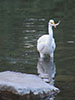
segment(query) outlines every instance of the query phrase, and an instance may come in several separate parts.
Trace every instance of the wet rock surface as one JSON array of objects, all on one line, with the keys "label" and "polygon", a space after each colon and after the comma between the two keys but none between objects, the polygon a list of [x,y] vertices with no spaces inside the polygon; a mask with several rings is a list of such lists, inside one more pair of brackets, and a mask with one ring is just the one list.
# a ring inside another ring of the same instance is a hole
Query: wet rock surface
[{"label": "wet rock surface", "polygon": [[37,75],[27,74],[20,73],[18,72],[7,71],[3,72],[0,72],[0,100],[17,100],[16,98],[20,98],[18,100],[25,100],[21,98],[28,98],[36,96],[41,97],[39,96],[43,97],[50,96],[57,94],[59,91],[59,89],[45,82]]}]

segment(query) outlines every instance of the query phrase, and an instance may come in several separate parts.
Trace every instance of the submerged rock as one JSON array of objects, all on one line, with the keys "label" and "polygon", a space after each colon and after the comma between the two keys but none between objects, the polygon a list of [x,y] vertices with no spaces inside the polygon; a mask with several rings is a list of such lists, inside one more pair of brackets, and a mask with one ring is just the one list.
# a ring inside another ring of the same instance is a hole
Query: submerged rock
[{"label": "submerged rock", "polygon": [[49,96],[47,95],[53,95],[59,92],[59,89],[53,86],[48,84],[49,83],[45,83],[38,75],[26,74],[20,73],[18,72],[6,71],[4,72],[0,72],[0,96],[3,96],[3,94],[11,94],[19,96],[23,96],[30,95],[32,93],[34,95],[38,95],[47,96],[45,95]]}]

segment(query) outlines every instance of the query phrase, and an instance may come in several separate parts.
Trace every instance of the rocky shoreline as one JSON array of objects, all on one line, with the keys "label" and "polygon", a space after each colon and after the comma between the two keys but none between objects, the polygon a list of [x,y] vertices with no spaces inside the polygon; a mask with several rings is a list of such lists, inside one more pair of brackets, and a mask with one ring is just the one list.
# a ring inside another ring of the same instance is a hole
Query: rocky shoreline
[{"label": "rocky shoreline", "polygon": [[[37,97],[35,96],[40,97],[52,96],[58,93],[59,93],[59,89],[54,86],[51,85],[43,81],[38,75],[29,74],[25,74],[18,72],[7,71],[3,72],[0,72],[0,100],[14,100],[18,100],[16,99],[15,99],[16,97],[19,98],[18,97],[22,99],[18,99],[19,100],[23,100],[22,98],[24,98]],[[2,98],[6,98],[7,99],[2,99]],[[12,99],[9,99],[10,98]]]}]

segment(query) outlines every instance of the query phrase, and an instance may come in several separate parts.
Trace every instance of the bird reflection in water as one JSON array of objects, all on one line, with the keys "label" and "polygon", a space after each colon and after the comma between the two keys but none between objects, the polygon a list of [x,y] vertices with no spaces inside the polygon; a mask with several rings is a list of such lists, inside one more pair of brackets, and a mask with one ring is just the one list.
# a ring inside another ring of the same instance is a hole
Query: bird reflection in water
[{"label": "bird reflection in water", "polygon": [[39,60],[37,66],[37,70],[39,75],[43,80],[51,85],[54,85],[54,79],[56,71],[56,67],[54,62],[53,59],[39,58]]}]

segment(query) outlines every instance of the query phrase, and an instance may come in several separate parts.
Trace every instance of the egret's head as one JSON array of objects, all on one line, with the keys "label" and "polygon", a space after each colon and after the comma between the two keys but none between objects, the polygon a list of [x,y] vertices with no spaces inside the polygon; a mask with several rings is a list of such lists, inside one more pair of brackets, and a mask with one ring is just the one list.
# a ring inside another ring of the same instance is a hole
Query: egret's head
[{"label": "egret's head", "polygon": [[49,22],[49,23],[52,27],[53,25],[55,29],[56,28],[56,24],[55,24],[54,20],[51,19]]},{"label": "egret's head", "polygon": [[54,26],[55,29],[56,27],[57,26],[60,24],[60,20],[59,22],[55,24],[54,20],[51,19],[49,22],[49,25]]}]

